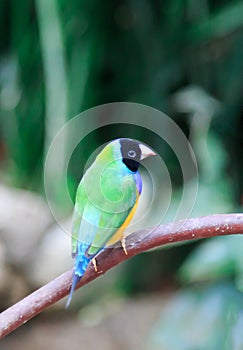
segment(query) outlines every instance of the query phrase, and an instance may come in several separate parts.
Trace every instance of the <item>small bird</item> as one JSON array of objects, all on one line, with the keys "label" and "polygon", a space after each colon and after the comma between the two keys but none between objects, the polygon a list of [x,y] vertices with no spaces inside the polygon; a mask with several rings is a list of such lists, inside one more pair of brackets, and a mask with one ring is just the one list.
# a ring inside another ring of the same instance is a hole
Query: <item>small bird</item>
[{"label": "small bird", "polygon": [[140,161],[147,157],[157,155],[149,147],[138,141],[126,138],[120,138],[114,140],[107,144],[84,175],[79,184],[77,191],[73,217],[72,240],[72,256],[75,260],[71,291],[65,308],[69,307],[73,293],[77,284],[84,274],[89,263],[92,261],[97,272],[96,262],[95,258],[100,251],[120,241],[126,254],[125,240],[123,233],[134,215],[138,205],[138,201],[142,190],[142,179],[138,170],[139,169]]}]

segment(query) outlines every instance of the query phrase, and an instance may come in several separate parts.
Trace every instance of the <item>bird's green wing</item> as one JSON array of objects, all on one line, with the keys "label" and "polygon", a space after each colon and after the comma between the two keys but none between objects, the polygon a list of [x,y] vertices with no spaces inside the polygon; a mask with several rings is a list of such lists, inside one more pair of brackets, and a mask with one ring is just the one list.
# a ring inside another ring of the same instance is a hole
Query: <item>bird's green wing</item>
[{"label": "bird's green wing", "polygon": [[104,212],[100,216],[99,227],[97,227],[95,235],[93,239],[92,243],[87,251],[89,255],[93,256],[97,254],[99,250],[105,247],[109,241],[111,241],[114,236],[114,243],[120,240],[123,232],[125,228],[124,224],[129,216],[132,208],[128,208],[123,212],[114,214],[114,215]]},{"label": "bird's green wing", "polygon": [[79,230],[81,220],[82,216],[82,212],[78,212],[77,208],[75,206],[74,210],[72,224],[73,225],[72,230],[72,238],[71,242],[72,248],[72,256],[73,258],[76,254],[77,250],[77,246]]},{"label": "bird's green wing", "polygon": [[72,254],[73,258],[76,254],[77,250],[77,244],[79,240],[80,223],[81,223],[83,211],[85,207],[85,203],[87,202],[87,196],[82,186],[79,185],[78,190],[77,188],[76,200],[73,214],[72,225],[72,242],[71,240],[72,248]]}]

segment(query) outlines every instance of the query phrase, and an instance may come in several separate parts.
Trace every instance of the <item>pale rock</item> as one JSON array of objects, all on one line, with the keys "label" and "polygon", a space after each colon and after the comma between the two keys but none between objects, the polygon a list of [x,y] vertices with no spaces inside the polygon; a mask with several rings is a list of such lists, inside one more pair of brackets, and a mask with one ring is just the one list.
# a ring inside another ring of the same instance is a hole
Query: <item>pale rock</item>
[{"label": "pale rock", "polygon": [[4,248],[6,252],[6,261],[20,270],[24,270],[28,266],[31,254],[31,252],[35,251],[44,233],[53,221],[50,211],[44,200],[38,195],[25,190],[9,188],[3,185],[0,185],[0,238],[4,245]]},{"label": "pale rock", "polygon": [[[71,240],[70,236],[66,232],[62,230],[61,226],[54,224],[47,232],[33,254],[31,254],[31,264],[29,265],[28,272],[30,280],[37,286],[40,286],[48,282],[72,267],[73,265],[73,261],[71,257]],[[69,225],[71,231],[71,219],[63,226],[68,227]]]}]

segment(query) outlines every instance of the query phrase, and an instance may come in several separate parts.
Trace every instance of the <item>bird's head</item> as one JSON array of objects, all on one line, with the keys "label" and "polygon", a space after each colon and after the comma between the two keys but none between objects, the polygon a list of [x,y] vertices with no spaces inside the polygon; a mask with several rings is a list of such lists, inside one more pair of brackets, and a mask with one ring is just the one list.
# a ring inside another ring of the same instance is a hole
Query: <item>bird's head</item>
[{"label": "bird's head", "polygon": [[121,159],[122,161],[127,167],[130,171],[135,172],[137,171],[140,163],[143,159],[156,155],[154,151],[146,145],[136,140],[127,138],[120,138],[112,141],[108,144],[106,146],[101,153],[105,154],[106,153],[111,152],[115,159]]}]

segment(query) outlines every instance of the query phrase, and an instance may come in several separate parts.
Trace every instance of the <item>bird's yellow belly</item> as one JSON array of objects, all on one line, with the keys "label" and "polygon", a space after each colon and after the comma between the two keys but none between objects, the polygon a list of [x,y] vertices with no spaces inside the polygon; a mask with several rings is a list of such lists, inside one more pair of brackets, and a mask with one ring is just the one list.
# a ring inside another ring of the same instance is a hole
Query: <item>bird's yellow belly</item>
[{"label": "bird's yellow belly", "polygon": [[114,234],[111,238],[106,244],[106,248],[108,246],[110,246],[122,240],[124,231],[130,223],[136,211],[138,205],[138,201],[139,197],[137,197],[137,199],[132,209],[126,219],[121,226]]}]

